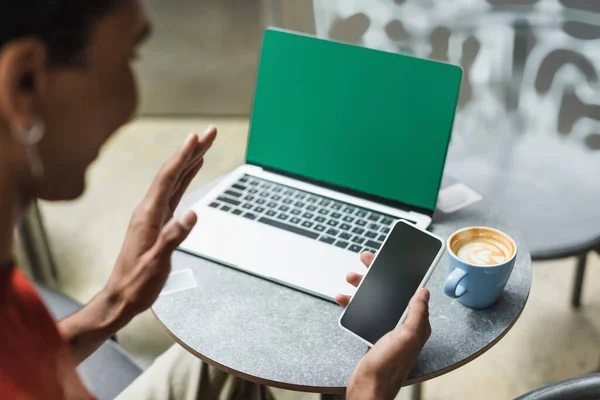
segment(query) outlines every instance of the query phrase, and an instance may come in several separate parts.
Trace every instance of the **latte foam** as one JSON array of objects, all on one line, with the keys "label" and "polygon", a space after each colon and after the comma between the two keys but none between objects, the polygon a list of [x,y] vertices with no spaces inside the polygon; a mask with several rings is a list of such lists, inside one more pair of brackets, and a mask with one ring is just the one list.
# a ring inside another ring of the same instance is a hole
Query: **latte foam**
[{"label": "latte foam", "polygon": [[475,227],[457,233],[450,241],[451,249],[456,256],[467,263],[480,266],[492,266],[504,263],[512,258],[515,252],[514,242],[504,234],[491,228]]}]

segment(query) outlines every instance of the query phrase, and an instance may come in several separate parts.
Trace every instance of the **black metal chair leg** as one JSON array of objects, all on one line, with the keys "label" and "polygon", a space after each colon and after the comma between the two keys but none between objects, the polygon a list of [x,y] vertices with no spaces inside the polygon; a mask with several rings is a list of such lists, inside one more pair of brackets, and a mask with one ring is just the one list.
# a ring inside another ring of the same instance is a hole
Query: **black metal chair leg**
[{"label": "black metal chair leg", "polygon": [[[418,383],[411,386],[410,385],[411,395],[411,400],[421,400],[422,396],[422,389],[423,385],[422,383]],[[323,400],[341,400],[345,399],[345,395],[331,394],[321,394],[320,399]],[[406,390],[408,388],[406,388],[402,390]]]},{"label": "black metal chair leg", "polygon": [[321,394],[320,398],[322,399],[320,400],[345,400],[346,396],[343,394]]},{"label": "black metal chair leg", "polygon": [[423,385],[422,383],[418,383],[411,386],[412,391],[411,396],[411,400],[421,400],[422,396],[422,391]]},{"label": "black metal chair leg", "polygon": [[574,286],[572,296],[572,306],[576,309],[580,308],[581,302],[581,295],[584,278],[587,259],[587,252],[578,256],[577,261],[575,277]]}]

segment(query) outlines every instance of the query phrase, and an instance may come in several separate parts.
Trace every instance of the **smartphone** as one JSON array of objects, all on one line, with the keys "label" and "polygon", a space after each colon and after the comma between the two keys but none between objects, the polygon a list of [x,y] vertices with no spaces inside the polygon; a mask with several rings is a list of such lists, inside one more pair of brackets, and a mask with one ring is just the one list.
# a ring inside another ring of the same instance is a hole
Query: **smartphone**
[{"label": "smartphone", "polygon": [[444,252],[445,242],[440,238],[405,221],[398,220],[394,224],[348,305],[343,312],[339,320],[340,327],[372,346],[383,336],[401,324],[406,316],[409,302],[417,290],[425,286]]}]

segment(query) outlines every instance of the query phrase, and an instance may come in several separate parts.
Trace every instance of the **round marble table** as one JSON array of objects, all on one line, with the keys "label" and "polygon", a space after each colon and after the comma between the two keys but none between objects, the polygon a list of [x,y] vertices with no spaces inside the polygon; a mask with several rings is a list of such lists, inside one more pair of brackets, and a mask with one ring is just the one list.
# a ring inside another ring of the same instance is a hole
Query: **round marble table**
[{"label": "round marble table", "polygon": [[[173,269],[170,280],[152,309],[158,319],[177,342],[193,354],[212,365],[244,379],[262,384],[291,390],[324,393],[343,393],[351,373],[366,350],[364,344],[342,331],[336,324],[342,309],[335,304],[212,262],[177,251],[173,257]],[[431,292],[430,315],[432,334],[408,380],[407,385],[425,381],[453,370],[475,359],[496,344],[511,328],[520,316],[529,294],[532,274],[530,253],[521,241],[520,234],[505,222],[501,214],[484,201],[450,215],[436,214],[432,231],[446,239],[456,229],[471,225],[486,225],[501,229],[512,235],[520,246],[515,267],[503,295],[495,305],[485,310],[472,310],[443,295],[443,285],[446,275],[447,261],[445,256],[427,286]],[[187,209],[209,189],[207,185],[184,199],[179,209]]]}]

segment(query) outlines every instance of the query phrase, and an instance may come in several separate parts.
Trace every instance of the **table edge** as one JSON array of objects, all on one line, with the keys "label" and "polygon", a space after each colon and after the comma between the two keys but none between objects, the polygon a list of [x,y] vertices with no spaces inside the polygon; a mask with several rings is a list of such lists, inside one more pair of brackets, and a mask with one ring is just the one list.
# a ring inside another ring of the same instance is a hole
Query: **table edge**
[{"label": "table edge", "polygon": [[416,378],[408,380],[407,381],[404,386],[421,383],[446,374],[455,370],[473,361],[488,351],[502,340],[514,326],[520,318],[529,298],[531,289],[530,289],[520,310],[511,323],[507,326],[503,332],[487,345],[470,356],[458,362],[438,371]]},{"label": "table edge", "polygon": [[[242,379],[255,383],[281,389],[302,392],[325,394],[346,394],[346,387],[333,387],[311,386],[292,384],[288,384],[251,375],[235,370],[217,362],[201,354],[179,339],[162,321],[152,307],[151,311],[157,321],[174,340],[178,344],[195,356],[204,362],[220,370]],[[408,379],[403,386],[404,387],[428,381],[453,371],[473,361],[484,354],[502,340],[513,327],[520,318],[529,298],[530,289],[519,312],[511,323],[505,328],[503,332],[487,345],[470,356],[441,370],[412,379]]]},{"label": "table edge", "polygon": [[170,330],[163,323],[153,309],[151,309],[152,313],[160,324],[175,341],[178,344],[193,355],[215,368],[239,378],[258,384],[281,389],[303,392],[323,394],[343,394],[347,391],[345,387],[332,387],[308,386],[293,384],[285,384],[281,382],[271,380],[244,373],[233,369],[217,362],[203,355],[182,341]]}]

